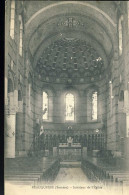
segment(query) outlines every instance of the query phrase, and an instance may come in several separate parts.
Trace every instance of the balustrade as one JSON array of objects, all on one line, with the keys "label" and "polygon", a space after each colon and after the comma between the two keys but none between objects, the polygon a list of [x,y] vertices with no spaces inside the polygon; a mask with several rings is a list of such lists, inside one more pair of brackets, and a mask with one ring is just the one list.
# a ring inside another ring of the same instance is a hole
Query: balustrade
[{"label": "balustrade", "polygon": [[[67,134],[53,134],[54,130],[51,134],[49,133],[48,135],[46,130],[45,133],[42,134],[38,136],[38,135],[35,136],[32,144],[31,151],[32,149],[35,153],[36,152],[40,151],[45,152],[45,150],[49,150],[50,153],[52,153],[53,149],[53,147],[58,147],[59,145],[59,143],[67,143],[67,138],[70,136],[66,133]],[[105,135],[103,133],[99,133],[79,135],[75,134],[74,130],[72,133],[74,135],[70,135],[73,139],[73,143],[80,143],[81,145],[81,147],[87,147],[88,152],[89,151],[94,150],[104,150],[106,146],[105,139]]]}]

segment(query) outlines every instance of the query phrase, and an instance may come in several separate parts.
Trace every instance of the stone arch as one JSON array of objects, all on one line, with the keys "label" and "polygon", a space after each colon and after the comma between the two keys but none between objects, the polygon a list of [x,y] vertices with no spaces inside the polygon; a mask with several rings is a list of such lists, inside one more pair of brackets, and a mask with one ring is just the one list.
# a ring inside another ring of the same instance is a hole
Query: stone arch
[{"label": "stone arch", "polygon": [[67,87],[66,85],[63,89],[63,94],[69,93],[73,93],[75,96],[75,94],[79,95],[79,92],[76,87],[71,85],[71,87],[69,84]]},{"label": "stone arch", "polygon": [[95,84],[93,84],[89,85],[86,89],[85,87],[84,93],[84,96],[86,96],[90,94],[91,93],[96,90],[98,93],[99,95],[99,86]]},{"label": "stone arch", "polygon": [[[15,78],[10,70],[8,73],[8,81],[10,81],[12,86],[14,92],[15,86]],[[8,83],[8,85],[9,85],[9,84]]]},{"label": "stone arch", "polygon": [[42,8],[34,14],[33,15],[27,22],[26,25],[27,28],[35,18],[41,14],[45,13],[43,12],[48,12],[48,10],[53,9],[51,8],[57,7],[61,5],[71,4],[76,5],[80,5],[86,7],[86,9],[90,9],[93,13],[93,10],[97,12],[97,13],[103,15],[114,27],[115,25],[115,24],[111,18],[104,12],[100,9],[96,7],[95,6],[88,3],[74,1],[71,1],[67,2],[57,2],[47,6],[43,8]]},{"label": "stone arch", "polygon": [[119,101],[124,101],[124,90],[120,90],[119,95]]},{"label": "stone arch", "polygon": [[42,89],[42,91],[46,91],[50,96],[55,96],[56,95],[56,91],[55,90],[51,85],[47,84],[43,84]]},{"label": "stone arch", "polygon": [[[41,23],[42,22],[45,26],[46,21],[50,20],[49,19],[62,14],[63,17],[65,11],[68,15],[69,13],[69,12],[67,8],[70,7],[71,11],[71,13],[79,13],[88,18],[88,17],[96,21],[94,22],[98,23],[98,28],[101,24],[103,27],[104,30],[107,35],[107,31],[111,40],[111,42],[113,46],[115,45],[117,41],[116,30],[116,25],[112,18],[105,12],[101,9],[100,8],[90,4],[91,3],[83,2],[70,1],[68,2],[59,2],[53,3],[47,6],[42,8],[32,15],[27,22],[25,26],[26,26],[26,34],[28,41],[27,43],[26,41],[26,50],[28,46],[35,30],[36,28],[37,30]],[[110,54],[112,55],[113,52],[113,48]],[[62,5],[64,9],[60,9],[60,8]],[[107,41],[104,42],[106,43],[102,42],[106,45]],[[80,8],[77,10],[76,6]],[[47,37],[44,37],[44,41],[46,38]],[[82,11],[81,13],[79,10],[79,9]],[[54,11],[50,11],[51,9]],[[28,36],[29,34],[29,38],[28,40]],[[43,42],[43,40],[39,42]],[[90,14],[93,13],[95,14]],[[47,35],[49,34],[48,32]],[[51,36],[53,35],[48,35]],[[39,44],[38,47],[39,49]],[[102,16],[103,14],[103,18]]]}]

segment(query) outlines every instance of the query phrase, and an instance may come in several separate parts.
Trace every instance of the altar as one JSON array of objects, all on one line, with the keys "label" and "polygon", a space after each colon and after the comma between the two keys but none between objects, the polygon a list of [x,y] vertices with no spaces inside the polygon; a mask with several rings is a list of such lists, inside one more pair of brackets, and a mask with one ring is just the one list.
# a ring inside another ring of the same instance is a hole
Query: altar
[{"label": "altar", "polygon": [[81,161],[82,150],[81,145],[80,143],[74,143],[69,145],[68,143],[60,143],[58,149],[58,153],[61,161]]}]

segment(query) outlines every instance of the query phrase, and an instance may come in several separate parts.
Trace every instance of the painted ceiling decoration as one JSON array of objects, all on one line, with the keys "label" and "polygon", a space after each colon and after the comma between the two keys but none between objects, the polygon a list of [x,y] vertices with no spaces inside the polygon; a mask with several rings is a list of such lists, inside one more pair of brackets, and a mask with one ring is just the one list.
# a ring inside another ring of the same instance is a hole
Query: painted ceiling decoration
[{"label": "painted ceiling decoration", "polygon": [[58,23],[58,26],[65,26],[70,28],[79,26],[83,26],[85,25],[81,22],[77,20],[76,20],[72,17],[68,17],[67,20],[61,21]]},{"label": "painted ceiling decoration", "polygon": [[39,76],[43,81],[61,83],[70,83],[68,84],[75,83],[73,84],[81,83],[85,83],[93,81],[94,82],[99,80],[104,72],[104,63],[102,58],[92,46],[81,40],[72,38],[70,39],[64,38],[54,42],[45,49],[39,59],[37,63],[36,70],[39,75]]}]

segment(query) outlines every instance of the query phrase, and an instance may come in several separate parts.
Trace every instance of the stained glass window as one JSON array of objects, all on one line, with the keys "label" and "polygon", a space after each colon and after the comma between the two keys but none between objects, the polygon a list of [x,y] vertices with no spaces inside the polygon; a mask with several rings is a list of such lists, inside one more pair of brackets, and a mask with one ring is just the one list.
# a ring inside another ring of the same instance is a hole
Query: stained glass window
[{"label": "stained glass window", "polygon": [[92,120],[97,120],[97,92],[93,92],[92,95]]},{"label": "stained glass window", "polygon": [[31,109],[31,84],[29,82],[29,87],[28,91],[29,97],[29,106],[28,104],[29,108],[29,112]]},{"label": "stained glass window", "polygon": [[127,1],[128,5],[127,4],[128,8],[128,35],[129,33],[129,1]]},{"label": "stained glass window", "polygon": [[13,40],[14,38],[14,33],[15,19],[15,1],[13,0],[11,2],[11,11],[10,24],[10,35]]},{"label": "stained glass window", "polygon": [[74,95],[70,94],[67,94],[66,97],[66,120],[73,121],[74,119]]},{"label": "stained glass window", "polygon": [[43,119],[47,120],[48,118],[48,94],[45,92],[43,92],[43,100],[42,104],[43,114]]},{"label": "stained glass window", "polygon": [[20,39],[19,42],[19,53],[22,57],[22,55],[23,41],[23,23],[22,18],[23,17],[19,16],[20,27],[20,31],[19,38]]},{"label": "stained glass window", "polygon": [[11,79],[8,79],[8,93],[14,92],[13,91],[13,84]]},{"label": "stained glass window", "polygon": [[123,54],[122,53],[123,47],[123,31],[122,27],[123,15],[121,15],[121,17],[119,19],[119,55]]}]

